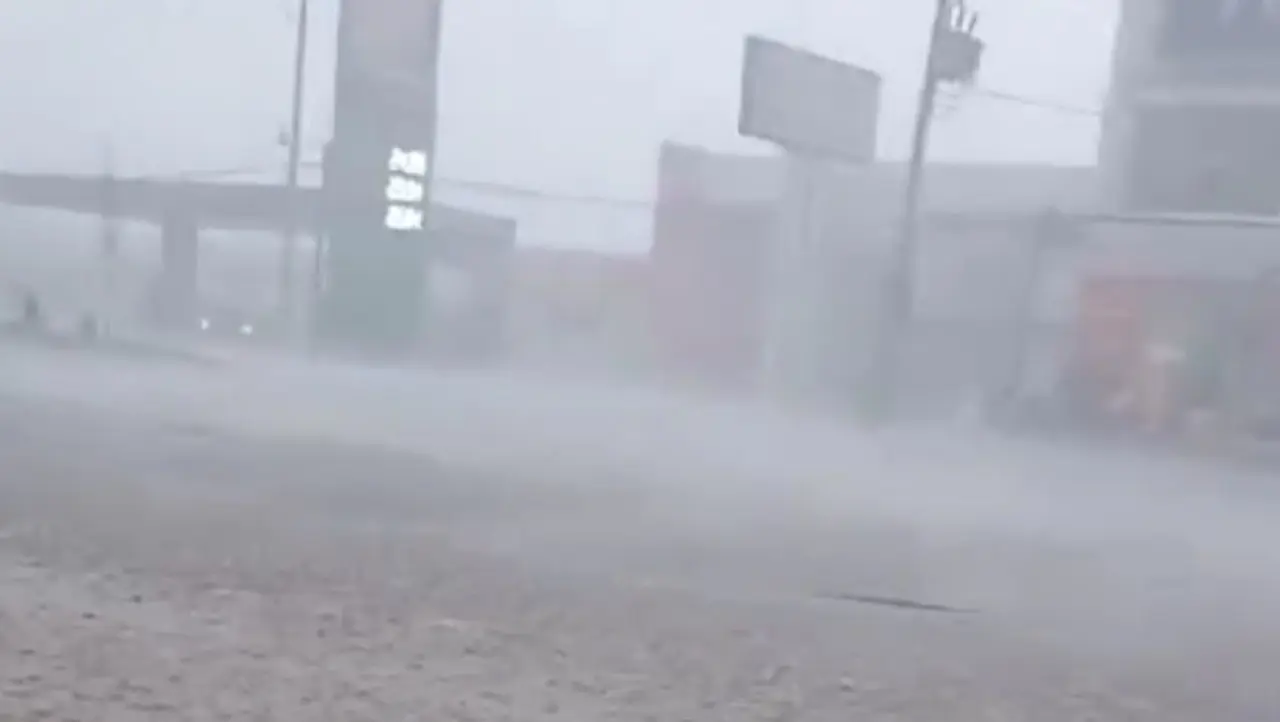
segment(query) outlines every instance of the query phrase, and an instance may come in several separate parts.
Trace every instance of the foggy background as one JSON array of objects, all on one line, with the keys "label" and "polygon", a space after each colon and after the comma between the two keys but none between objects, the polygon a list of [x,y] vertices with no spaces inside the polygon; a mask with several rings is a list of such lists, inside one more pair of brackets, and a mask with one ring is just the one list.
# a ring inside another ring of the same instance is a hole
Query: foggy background
[{"label": "foggy background", "polygon": [[[31,659],[47,676],[4,681],[77,690],[79,668],[57,656],[102,623],[193,664],[151,688],[200,687],[200,663],[275,682],[265,664],[314,654],[324,668],[294,665],[336,690],[342,639],[307,625],[293,640],[276,623],[312,619],[345,602],[296,572],[330,569],[377,605],[393,579],[443,624],[487,623],[490,678],[457,672],[462,653],[396,628],[400,648],[438,655],[440,688],[407,674],[416,695],[494,703],[496,689],[566,690],[564,718],[629,718],[573,703],[574,694],[613,701],[649,718],[705,719],[713,702],[763,687],[839,690],[827,719],[849,719],[849,710],[947,710],[951,718],[1237,720],[1280,707],[1271,673],[1280,658],[1274,474],[1210,462],[996,435],[956,421],[875,431],[594,378],[571,366],[568,381],[522,369],[405,371],[226,352],[225,364],[144,363],[14,346],[0,359],[10,401],[0,405],[0,542],[0,618],[30,622]],[[649,247],[659,143],[667,140],[720,152],[765,151],[735,134],[743,35],[762,33],[884,74],[881,156],[905,156],[932,5],[928,0],[446,0],[437,200],[517,218],[522,242],[636,253]],[[296,0],[13,0],[0,8],[1,169],[99,174],[110,156],[116,173],[282,181]],[[1117,3],[1063,0],[974,0],[988,48],[980,86],[959,99],[943,94],[925,197],[965,212],[1073,198],[1086,208],[1105,88]],[[999,345],[974,329],[1017,305],[999,293],[1023,261],[1008,253],[1017,239],[957,233],[920,260],[925,312],[944,310],[947,350],[926,355],[949,369],[993,369]],[[0,300],[16,283],[35,285],[50,305],[94,303],[103,266],[97,219],[0,206]],[[261,307],[271,304],[277,248],[272,234],[203,234],[201,293]],[[866,238],[891,225],[901,167],[817,199],[827,223],[812,235],[844,242],[861,214]],[[254,578],[296,585],[299,606],[245,611],[218,586],[222,631],[131,630],[155,608],[159,619],[203,625],[187,586],[209,589],[216,568],[229,588],[252,592]],[[337,0],[314,0],[305,149],[313,160],[328,137]],[[79,545],[124,567],[118,589],[47,564],[52,595],[29,563],[44,553],[75,561]],[[141,288],[160,261],[153,227],[125,226],[121,285]],[[830,602],[859,594],[944,604],[969,613],[948,619]],[[709,224],[720,239],[752,228],[777,199],[765,193]],[[597,692],[602,658],[653,686],[648,698]],[[941,167],[947,161],[1082,166],[1067,173]],[[637,296],[634,267],[584,271]],[[763,629],[760,658],[726,642],[746,629]],[[607,307],[610,289],[587,288],[565,306]],[[1163,238],[1115,267],[1170,256]],[[675,590],[704,607],[652,605],[650,596]],[[709,159],[738,181],[755,160]],[[221,646],[184,658],[181,642],[211,639]],[[134,676],[128,654],[104,653],[120,676]],[[363,538],[379,545],[382,567],[357,554]],[[562,670],[567,659],[592,669],[589,685]],[[159,710],[139,683],[125,702]],[[550,642],[530,655],[511,645],[516,637]],[[259,629],[274,634],[269,654],[249,638]],[[347,667],[379,671],[391,654]],[[1211,251],[1245,269],[1252,257]],[[691,663],[658,648],[697,650]],[[866,256],[849,256],[846,268],[867,269]],[[410,550],[392,567],[392,543]],[[534,279],[559,284],[556,267]],[[855,286],[832,272],[831,289]]]},{"label": "foggy background", "polygon": [[[470,191],[451,186],[450,179],[493,181],[558,193],[648,199],[652,194],[657,144],[665,138],[721,150],[760,149],[735,135],[742,36],[754,31],[873,69],[885,75],[880,153],[892,159],[906,154],[932,4],[919,0],[849,2],[841,0],[468,0],[446,4],[439,149],[440,198],[521,216],[523,242],[637,251],[648,246],[647,211]],[[0,167],[22,171],[96,172],[110,142],[121,174],[250,168],[265,179],[283,177],[284,154],[276,139],[287,124],[295,5],[287,0],[141,0],[126,4],[44,0],[6,4],[0,11],[0,73],[6,111],[0,119]],[[1116,13],[1113,1],[982,0],[974,2],[988,47],[981,86],[1086,110],[1102,106]],[[945,101],[932,146],[932,159],[1028,163],[1093,164],[1097,134],[1097,120],[1082,113],[974,95],[951,111]],[[305,146],[313,157],[328,137],[337,2],[318,0],[313,9]],[[622,215],[603,237],[594,232],[603,214]],[[530,206],[555,205],[556,222]]]}]

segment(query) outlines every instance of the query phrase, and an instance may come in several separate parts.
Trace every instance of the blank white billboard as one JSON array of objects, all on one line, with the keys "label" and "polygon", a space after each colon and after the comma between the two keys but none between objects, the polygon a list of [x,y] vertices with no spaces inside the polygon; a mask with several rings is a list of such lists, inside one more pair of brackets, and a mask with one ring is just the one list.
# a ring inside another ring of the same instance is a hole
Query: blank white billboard
[{"label": "blank white billboard", "polygon": [[749,36],[746,40],[742,79],[739,133],[744,136],[770,141],[793,153],[861,164],[871,162],[875,157],[882,80],[879,73],[757,36]]}]

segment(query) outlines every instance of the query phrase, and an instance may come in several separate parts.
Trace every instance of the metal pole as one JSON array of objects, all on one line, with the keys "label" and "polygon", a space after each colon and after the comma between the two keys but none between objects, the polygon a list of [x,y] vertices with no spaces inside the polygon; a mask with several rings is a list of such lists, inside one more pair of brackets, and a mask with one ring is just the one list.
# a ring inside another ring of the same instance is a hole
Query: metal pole
[{"label": "metal pole", "polygon": [[768,323],[762,370],[762,385],[768,393],[784,396],[792,391],[790,375],[795,372],[793,359],[795,354],[797,310],[804,302],[795,296],[804,285],[797,275],[807,271],[809,246],[814,242],[814,218],[817,211],[816,204],[818,161],[814,158],[790,153],[786,156],[788,192],[786,196],[785,222],[781,228],[771,263]]},{"label": "metal pole", "polygon": [[953,0],[936,0],[936,4],[915,120],[898,237],[890,260],[881,326],[881,334],[870,392],[876,400],[877,412],[892,414],[898,390],[895,369],[905,334],[913,313],[914,287],[914,270],[919,234],[919,211],[929,136],[934,115],[940,76],[938,65],[941,42],[951,27]]},{"label": "metal pole", "polygon": [[99,331],[104,334],[108,334],[116,322],[118,301],[117,284],[119,248],[118,204],[114,147],[109,141],[104,148],[102,226],[101,231],[103,275],[104,291],[100,318],[98,318]]},{"label": "metal pole", "polygon": [[282,236],[279,275],[280,310],[284,321],[292,327],[296,309],[295,275],[294,271],[301,220],[300,176],[304,106],[304,98],[309,16],[309,0],[300,0],[296,29],[295,52],[286,178],[286,186],[288,207]]}]

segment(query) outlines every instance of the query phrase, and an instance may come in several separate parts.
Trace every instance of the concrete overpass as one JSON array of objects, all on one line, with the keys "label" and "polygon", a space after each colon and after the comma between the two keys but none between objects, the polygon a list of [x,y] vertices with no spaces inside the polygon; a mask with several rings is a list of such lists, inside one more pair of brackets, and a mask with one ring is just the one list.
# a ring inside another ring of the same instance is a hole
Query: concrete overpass
[{"label": "concrete overpass", "polygon": [[[290,200],[285,186],[245,182],[220,182],[197,180],[0,172],[0,204],[57,210],[154,224],[161,229],[162,272],[159,282],[165,307],[174,310],[175,321],[193,311],[198,297],[199,238],[201,230],[282,231],[289,221]],[[433,203],[427,220],[434,256],[489,276],[494,257],[508,254],[515,245],[516,225],[514,220]],[[319,186],[300,189],[297,216],[301,231],[321,239],[325,235],[324,196]]]},{"label": "concrete overpass", "polygon": [[[288,196],[286,187],[258,183],[71,175],[0,172],[0,204],[59,210],[153,223],[161,227],[179,215],[186,217],[199,229],[224,230],[282,230],[287,222]],[[430,233],[492,240],[514,238],[515,222],[509,219],[441,204],[433,204],[428,219]],[[304,231],[316,234],[323,233],[321,188],[312,186],[300,190],[298,215]]]}]

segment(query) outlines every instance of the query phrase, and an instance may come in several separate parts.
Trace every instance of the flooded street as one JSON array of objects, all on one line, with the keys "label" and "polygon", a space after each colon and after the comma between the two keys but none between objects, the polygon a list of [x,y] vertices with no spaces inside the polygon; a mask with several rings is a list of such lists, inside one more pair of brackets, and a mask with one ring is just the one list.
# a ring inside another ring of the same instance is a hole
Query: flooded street
[{"label": "flooded street", "polygon": [[1277,705],[1267,670],[1280,659],[1275,495],[1263,474],[1194,462],[1003,439],[973,429],[925,428],[870,432],[722,404],[506,374],[452,375],[241,359],[217,366],[130,363],[5,349],[0,441],[8,466],[0,490],[0,616],[4,616],[4,712],[46,707],[67,720],[101,714],[247,718],[271,709],[277,718],[366,717],[613,719],[1247,719]]}]

